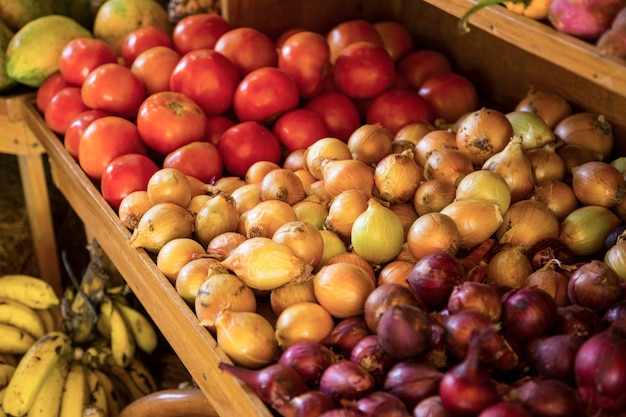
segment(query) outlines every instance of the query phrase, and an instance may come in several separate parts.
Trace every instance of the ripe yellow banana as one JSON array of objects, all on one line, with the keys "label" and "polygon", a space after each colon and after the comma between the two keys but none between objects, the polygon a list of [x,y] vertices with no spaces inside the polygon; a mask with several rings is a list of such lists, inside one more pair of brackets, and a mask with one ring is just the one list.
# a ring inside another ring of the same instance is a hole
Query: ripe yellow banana
[{"label": "ripe yellow banana", "polygon": [[60,407],[64,384],[70,368],[70,362],[63,357],[58,363],[42,385],[39,391],[27,413],[27,417],[57,417],[60,411]]},{"label": "ripe yellow banana", "polygon": [[27,413],[40,389],[61,358],[70,358],[73,350],[71,341],[67,335],[61,332],[49,332],[37,341],[24,353],[17,366],[13,376],[7,387],[6,395],[3,404],[3,411],[7,414],[14,416],[23,416]]},{"label": "ripe yellow banana", "polygon": [[37,311],[23,303],[7,298],[0,298],[0,323],[10,325],[18,328],[28,333],[36,339],[38,339],[46,333],[45,325]]},{"label": "ripe yellow banana", "polygon": [[0,342],[0,353],[9,354],[23,354],[38,340],[20,328],[10,325],[0,323]]},{"label": "ripe yellow banana", "polygon": [[130,376],[137,387],[146,395],[151,393],[157,390],[157,384],[152,373],[142,361],[139,358],[135,357],[133,359],[127,367],[126,370]]},{"label": "ripe yellow banana", "polygon": [[56,319],[53,315],[52,310],[57,307],[53,307],[49,309],[39,309],[35,310],[39,316],[44,326],[46,333],[58,329],[57,326]]},{"label": "ripe yellow banana", "polygon": [[12,365],[6,364],[0,364],[0,388],[3,388],[7,386],[15,371],[16,367]]},{"label": "ripe yellow banana", "polygon": [[92,369],[94,373],[97,377],[100,383],[103,387],[106,396],[107,406],[107,410],[108,417],[118,417],[122,409],[127,403],[124,399],[120,398],[121,396],[109,376],[102,371],[98,369]]},{"label": "ripe yellow banana", "polygon": [[18,362],[16,355],[10,354],[6,354],[0,353],[0,364],[6,364],[16,366]]},{"label": "ripe yellow banana", "polygon": [[158,335],[153,323],[150,319],[139,311],[125,304],[114,302],[114,306],[118,309],[129,326],[138,348],[147,353],[151,353],[156,349],[158,342]]},{"label": "ripe yellow banana", "polygon": [[85,371],[85,367],[81,364],[76,362],[71,365],[64,384],[58,417],[77,417],[82,415],[82,410],[89,402],[89,394]]},{"label": "ripe yellow banana", "polygon": [[[5,395],[6,389],[6,387],[5,387],[1,389],[0,390],[0,405],[3,403]],[[3,410],[1,406],[0,407],[0,417],[7,417],[6,413]]]},{"label": "ripe yellow banana", "polygon": [[40,278],[28,275],[20,274],[8,274],[0,276],[0,297],[8,298],[13,300],[22,302],[32,308],[41,309],[46,309],[53,306],[59,305],[60,301],[52,286],[46,281]]},{"label": "ripe yellow banana", "polygon": [[104,385],[100,381],[94,369],[85,366],[84,368],[89,395],[88,406],[100,409],[105,412],[108,410],[107,397]]},{"label": "ripe yellow banana", "polygon": [[137,386],[126,369],[118,366],[112,366],[107,369],[107,374],[115,384],[122,392],[128,403],[137,400],[145,395],[142,389]]},{"label": "ripe yellow banana", "polygon": [[111,328],[110,339],[113,361],[117,366],[126,367],[130,363],[136,352],[136,342],[128,325],[119,310],[114,305],[112,301],[108,300],[104,300],[101,304],[101,312],[109,317]]}]

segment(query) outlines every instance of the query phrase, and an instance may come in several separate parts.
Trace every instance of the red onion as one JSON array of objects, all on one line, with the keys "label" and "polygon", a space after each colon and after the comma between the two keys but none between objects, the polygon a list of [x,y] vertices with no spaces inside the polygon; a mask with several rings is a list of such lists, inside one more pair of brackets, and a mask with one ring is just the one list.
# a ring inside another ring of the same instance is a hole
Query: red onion
[{"label": "red onion", "polygon": [[440,317],[438,313],[430,313],[429,316],[431,320],[431,348],[426,352],[425,359],[431,364],[438,369],[448,368],[449,364],[449,355],[447,354],[446,335],[446,331],[444,327],[442,318]]},{"label": "red onion", "polygon": [[343,356],[345,358],[349,358],[351,351],[359,340],[368,335],[372,334],[363,316],[355,316],[340,320],[329,335],[324,338],[321,343],[332,349],[335,354]]},{"label": "red onion", "polygon": [[586,306],[597,311],[604,311],[622,298],[622,291],[620,279],[614,271],[603,262],[598,260],[591,260],[572,272],[569,279],[568,290],[568,296],[572,304],[577,304]]},{"label": "red onion", "polygon": [[377,333],[378,322],[383,313],[391,306],[401,304],[409,304],[421,307],[422,303],[417,298],[414,292],[407,286],[395,283],[387,283],[378,286],[370,293],[365,302],[364,307],[364,318],[369,328],[373,333]]},{"label": "red onion", "polygon": [[418,299],[422,301],[427,307],[433,310],[438,310],[446,306],[451,292],[455,286],[460,284],[465,280],[464,271],[461,265],[455,256],[447,252],[433,252],[419,259],[407,276],[407,280],[411,288],[415,293]]},{"label": "red onion", "polygon": [[564,242],[557,238],[546,238],[537,242],[527,251],[527,255],[534,269],[539,269],[545,266],[548,262],[557,261],[562,265],[568,265],[573,264],[575,260],[575,256],[573,252]]},{"label": "red onion", "polygon": [[276,363],[257,370],[253,370],[237,366],[222,362],[218,364],[219,369],[241,380],[251,387],[264,403],[276,409],[282,406],[293,398],[309,390],[306,384],[300,375],[292,368],[288,366]]},{"label": "red onion", "polygon": [[389,354],[392,358],[400,360],[411,358],[416,358],[426,353],[430,348],[432,332],[430,320],[427,314],[421,308],[407,304],[401,304],[390,307],[380,318],[378,328],[378,341],[383,350]]},{"label": "red onion", "polygon": [[317,387],[322,373],[329,365],[335,361],[335,356],[329,348],[317,342],[303,341],[290,346],[283,351],[278,361],[279,364],[290,366],[299,373],[306,383],[311,387]]},{"label": "red onion", "polygon": [[626,336],[621,327],[614,325],[605,330],[600,332],[587,339],[580,348],[575,359],[574,368],[576,382],[580,393],[584,401],[590,405],[593,411],[602,410],[611,413],[623,410],[626,406]]},{"label": "red onion", "polygon": [[534,340],[528,344],[528,353],[529,361],[537,373],[539,377],[546,379],[557,379],[572,385],[575,382],[574,377],[574,360],[579,349],[586,339],[576,334],[561,334],[542,337]]},{"label": "red onion", "polygon": [[413,410],[413,417],[453,417],[452,413],[447,412],[443,406],[441,402],[441,398],[437,395],[426,398],[416,405],[416,406]]},{"label": "red onion", "polygon": [[503,327],[507,329],[507,332],[522,341],[530,340],[548,333],[556,322],[557,312],[557,306],[554,298],[544,291],[536,287],[525,287],[516,289],[510,291],[504,295],[502,303],[503,308],[501,321]]},{"label": "red onion", "polygon": [[480,333],[475,332],[471,340],[467,354],[463,361],[452,368],[445,373],[439,385],[439,393],[443,407],[449,412],[455,415],[466,416],[476,415],[488,406],[501,400],[499,392],[496,384],[487,370],[483,368],[480,360],[483,343],[492,337],[492,333],[497,333],[497,328],[492,325]]},{"label": "red onion", "polygon": [[481,282],[486,282],[487,276],[487,270],[485,266],[495,250],[497,250],[498,246],[494,238],[489,238],[471,250],[470,253],[463,257],[458,258],[458,262],[462,267],[464,271],[466,281]]},{"label": "red onion", "polygon": [[548,17],[549,22],[559,31],[584,40],[593,41],[610,28],[613,20],[623,6],[622,0],[552,0],[550,7]]},{"label": "red onion", "polygon": [[588,307],[575,304],[557,308],[557,319],[552,331],[555,334],[576,334],[583,337],[587,337],[593,335],[599,330],[601,318],[595,311]]},{"label": "red onion", "polygon": [[517,397],[530,412],[532,416],[541,417],[585,417],[585,406],[581,397],[578,391],[570,385],[558,380],[546,379],[529,379],[516,389]]},{"label": "red onion", "polygon": [[626,299],[618,302],[611,307],[607,310],[605,312],[602,318],[602,324],[608,327],[613,324],[620,322],[626,322]]},{"label": "red onion", "polygon": [[329,410],[320,415],[319,417],[365,417],[365,414],[359,410],[355,409],[339,408],[334,408],[336,409]]},{"label": "red onion", "polygon": [[527,276],[523,283],[525,287],[535,286],[545,291],[553,297],[558,308],[564,306],[571,304],[567,294],[567,290],[569,279],[562,273],[554,269],[550,263],[555,261],[549,261],[546,265],[540,269],[536,270]]},{"label": "red onion", "polygon": [[532,417],[531,413],[520,403],[512,401],[502,401],[489,406],[482,411],[477,417]]},{"label": "red onion", "polygon": [[359,410],[369,417],[409,417],[410,415],[406,407],[403,402],[393,395],[384,391],[374,391],[356,401],[355,408]]},{"label": "red onion", "polygon": [[377,335],[369,335],[361,339],[353,348],[350,356],[350,360],[359,364],[365,368],[373,377],[378,386],[382,385],[386,374],[394,363],[393,358],[387,353],[383,349],[379,343]]},{"label": "red onion", "polygon": [[424,399],[438,393],[438,387],[443,373],[426,361],[407,360],[396,364],[387,372],[383,387],[388,392],[394,395],[404,403],[408,409],[413,409],[420,402]]},{"label": "red onion", "polygon": [[335,400],[340,402],[344,400],[355,400],[373,391],[375,384],[374,379],[370,373],[359,364],[348,360],[341,360],[328,366],[320,378],[320,391],[326,394]]},{"label": "red onion", "polygon": [[479,282],[467,281],[455,287],[450,295],[447,306],[448,311],[453,314],[463,310],[471,309],[479,311],[487,316],[491,322],[498,322],[500,319],[502,308],[501,298],[497,291],[491,286],[487,284]]},{"label": "red onion", "polygon": [[275,407],[276,411],[278,411],[281,417],[316,417],[325,412],[335,408],[336,406],[335,402],[327,395],[317,390],[311,390],[294,397],[288,402],[279,407]]}]

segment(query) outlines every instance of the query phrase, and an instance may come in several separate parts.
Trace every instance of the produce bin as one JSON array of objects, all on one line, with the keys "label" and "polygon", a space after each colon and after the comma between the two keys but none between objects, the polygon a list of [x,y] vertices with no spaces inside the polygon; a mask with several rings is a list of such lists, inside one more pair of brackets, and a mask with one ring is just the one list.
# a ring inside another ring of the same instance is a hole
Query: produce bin
[{"label": "produce bin", "polygon": [[[417,47],[441,50],[450,60],[454,69],[472,80],[485,101],[510,109],[532,88],[560,93],[576,108],[604,114],[614,127],[616,153],[626,155],[626,65],[622,60],[601,58],[592,45],[558,33],[545,24],[533,21],[508,11],[503,6],[493,6],[479,12],[470,19],[470,32],[461,36],[457,29],[458,18],[477,2],[469,0],[395,0],[384,2],[373,0],[315,1],[253,0],[223,1],[223,15],[235,26],[249,26],[262,30],[274,38],[287,28],[300,27],[324,32],[339,22],[360,17],[371,21],[394,20],[406,25],[415,37]],[[221,416],[269,416],[273,415],[248,386],[218,370],[217,364],[228,359],[209,332],[199,324],[197,317],[159,270],[150,256],[142,250],[132,249],[128,244],[130,233],[120,222],[116,214],[107,204],[96,188],[65,149],[57,136],[46,126],[33,101],[25,100],[24,118],[27,125],[46,151],[52,167],[56,184],[88,229],[102,246],[216,410]]]}]

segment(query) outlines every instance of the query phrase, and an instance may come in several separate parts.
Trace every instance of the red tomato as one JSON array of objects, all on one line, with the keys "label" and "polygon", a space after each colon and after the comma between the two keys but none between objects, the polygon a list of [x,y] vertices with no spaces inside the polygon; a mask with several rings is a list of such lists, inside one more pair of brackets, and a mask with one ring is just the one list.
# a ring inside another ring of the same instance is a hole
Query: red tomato
[{"label": "red tomato", "polygon": [[74,159],[78,160],[80,138],[87,127],[90,123],[99,118],[112,115],[110,113],[99,110],[90,109],[82,112],[73,118],[65,133],[63,140],[65,148]]},{"label": "red tomato", "polygon": [[125,154],[134,153],[146,154],[146,148],[138,133],[137,126],[132,122],[119,116],[107,116],[95,120],[86,128],[81,137],[79,145],[79,155],[78,160],[81,167],[90,178],[95,181],[100,181],[101,177],[109,163],[117,157]]},{"label": "red tomato", "polygon": [[291,36],[299,32],[306,31],[306,29],[299,27],[293,27],[295,28],[290,28],[282,32],[275,41],[275,45],[277,49],[280,49],[283,45],[285,40],[289,38]]},{"label": "red tomato", "polygon": [[397,64],[397,70],[405,77],[412,88],[417,91],[426,78],[435,75],[451,71],[451,66],[447,57],[443,54],[434,50],[421,49],[410,53],[400,60]]},{"label": "red tomato", "polygon": [[426,122],[433,123],[435,118],[435,113],[432,107],[428,101],[412,90],[389,90],[380,94],[373,100],[368,109],[366,116],[366,122],[369,124],[379,123],[394,135],[404,126],[410,123]]},{"label": "red tomato", "polygon": [[281,150],[279,141],[271,131],[260,123],[252,121],[248,121],[236,124],[225,131],[217,145],[222,157],[226,171],[233,175],[244,178],[247,171],[252,164],[259,161],[269,161],[279,164],[281,159]]},{"label": "red tomato", "polygon": [[248,27],[241,27],[232,29],[221,36],[215,44],[214,49],[229,59],[236,67],[242,77],[254,70],[264,67],[276,67],[278,60],[278,54],[274,42],[266,35],[261,31]]},{"label": "red tomato", "polygon": [[161,154],[165,155],[186,144],[204,139],[206,126],[206,116],[200,107],[191,99],[182,93],[166,91],[153,94],[146,98],[139,108],[136,121],[139,134],[147,147]]},{"label": "red tomato", "polygon": [[362,124],[361,116],[359,110],[354,101],[344,94],[338,91],[327,91],[311,99],[305,106],[306,108],[314,111],[321,115],[325,121],[329,129],[329,136],[334,137],[346,142],[351,134]]},{"label": "red tomato", "polygon": [[388,88],[393,82],[395,74],[395,66],[391,57],[383,47],[370,42],[360,41],[351,44],[344,48],[336,60],[333,72],[333,76],[336,87],[351,98],[373,98]]},{"label": "red tomato", "polygon": [[281,114],[298,106],[299,102],[299,92],[296,83],[289,73],[276,67],[264,67],[253,71],[243,78],[235,90],[233,101],[233,108],[237,117],[241,121],[255,121],[263,123],[269,122]]},{"label": "red tomato", "polygon": [[105,170],[102,175],[100,182],[100,189],[104,198],[113,210],[117,211],[121,202],[125,196],[134,191],[146,190],[149,181],[153,174],[159,170],[158,166],[152,159],[142,154],[130,153],[116,157],[107,165]]},{"label": "red tomato", "polygon": [[206,127],[205,136],[207,141],[217,146],[222,135],[226,130],[236,123],[230,118],[226,116],[222,115],[213,115],[206,118]]},{"label": "red tomato", "polygon": [[223,113],[231,108],[234,94],[240,79],[237,69],[231,61],[215,50],[207,49],[202,49],[189,52],[182,57],[172,73],[170,80],[170,90],[185,94],[193,100],[202,108],[206,115],[213,115]]},{"label": "red tomato", "polygon": [[161,28],[154,26],[145,26],[136,29],[129,33],[124,39],[121,46],[121,55],[126,65],[130,67],[133,63],[137,56],[146,50],[156,46],[174,47],[172,37],[165,31]]},{"label": "red tomato", "polygon": [[331,52],[331,62],[334,63],[341,52],[347,46],[358,41],[368,41],[383,47],[383,41],[379,33],[371,23],[365,20],[357,19],[342,22],[332,28],[327,34],[327,39]]},{"label": "red tomato", "polygon": [[145,87],[147,96],[158,92],[169,91],[170,87],[170,79],[173,72],[181,57],[181,55],[173,49],[165,46],[156,46],[145,51],[138,55],[131,66],[131,70],[143,83]]},{"label": "red tomato", "polygon": [[54,95],[57,92],[62,88],[72,86],[63,76],[60,72],[56,72],[47,78],[40,86],[37,90],[36,95],[36,105],[39,111],[44,114],[46,106],[47,106],[50,100]]},{"label": "red tomato", "polygon": [[75,85],[81,86],[89,74],[96,68],[104,64],[118,62],[117,56],[111,46],[102,40],[97,38],[79,37],[69,41],[62,50],[58,62],[60,72],[67,81]]},{"label": "red tomato", "polygon": [[296,108],[285,113],[278,118],[274,124],[272,130],[282,145],[286,147],[290,153],[299,149],[305,149],[319,139],[330,136],[328,127],[321,115],[312,110],[304,108]]},{"label": "red tomato", "polygon": [[213,49],[218,39],[225,33],[232,29],[232,27],[229,22],[219,15],[214,13],[200,13],[198,14],[190,15],[183,18],[175,25],[172,36],[175,49],[182,55],[193,50],[204,49]]},{"label": "red tomato", "polygon": [[146,96],[145,88],[142,82],[129,68],[117,63],[108,63],[98,67],[90,73],[81,88],[82,99],[88,107],[107,111],[125,118],[132,118],[136,117],[138,109]]},{"label": "red tomato", "polygon": [[301,97],[306,98],[310,98],[322,92],[325,86],[329,72],[330,60],[330,49],[326,40],[321,34],[310,31],[301,31],[291,36],[284,41],[282,46],[279,50],[278,61],[278,67],[289,73],[294,79],[297,85]]},{"label": "red tomato", "polygon": [[217,147],[211,143],[204,141],[197,141],[180,147],[167,155],[162,164],[164,168],[175,168],[187,175],[198,179],[207,184],[212,183],[223,176],[223,166],[222,157]]},{"label": "red tomato", "polygon": [[455,73],[451,72],[432,76],[426,79],[419,90],[419,95],[425,98],[432,106],[437,116],[450,123],[456,122],[463,115],[478,109],[478,94],[473,84],[465,77]]},{"label": "red tomato", "polygon": [[405,25],[394,21],[381,21],[373,24],[374,28],[377,30],[381,37],[384,47],[395,62],[397,62],[406,55],[414,50],[414,42],[412,36]]},{"label": "red tomato", "polygon": [[53,95],[45,109],[44,118],[47,126],[56,133],[64,135],[73,118],[82,112],[89,109],[83,102],[81,98],[81,91],[80,87],[74,86],[70,86],[61,89]]}]

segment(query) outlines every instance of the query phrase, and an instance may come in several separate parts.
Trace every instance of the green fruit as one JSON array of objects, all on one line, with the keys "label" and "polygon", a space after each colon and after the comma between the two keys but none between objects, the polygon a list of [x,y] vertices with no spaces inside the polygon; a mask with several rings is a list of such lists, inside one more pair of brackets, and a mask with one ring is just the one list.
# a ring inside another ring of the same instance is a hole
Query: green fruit
[{"label": "green fruit", "polygon": [[12,30],[5,24],[0,20],[0,92],[8,90],[16,85],[17,85],[17,81],[14,79],[8,76],[5,66],[6,56],[5,52],[10,41],[14,34]]},{"label": "green fruit", "polygon": [[36,19],[28,23],[13,36],[6,50],[6,70],[8,75],[19,82],[28,86],[37,88],[48,77],[59,70],[58,60],[62,50],[70,40],[80,37],[92,37],[91,32],[74,20],[68,17],[60,15],[48,15]]},{"label": "green fruit", "polygon": [[42,16],[52,14],[54,11],[53,3],[49,0],[0,0],[0,18],[14,33],[20,29],[27,23]]}]

